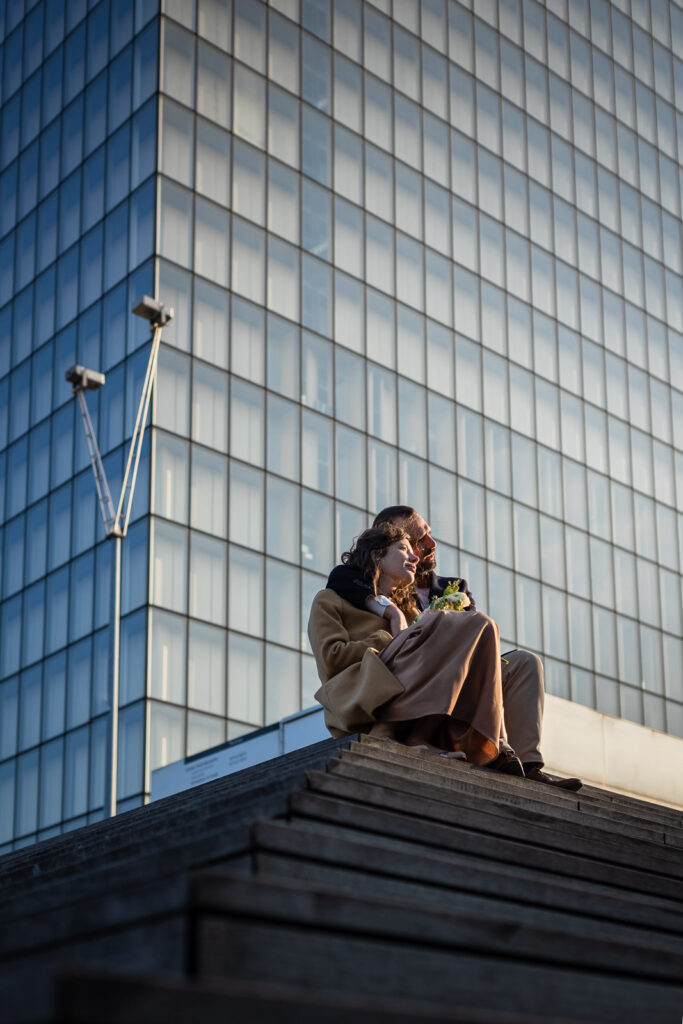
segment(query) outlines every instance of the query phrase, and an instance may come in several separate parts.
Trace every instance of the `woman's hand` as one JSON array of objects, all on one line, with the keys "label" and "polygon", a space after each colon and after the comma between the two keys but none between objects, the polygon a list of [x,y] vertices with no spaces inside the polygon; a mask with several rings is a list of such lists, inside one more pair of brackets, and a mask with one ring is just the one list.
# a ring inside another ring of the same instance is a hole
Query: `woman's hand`
[{"label": "woman's hand", "polygon": [[379,599],[371,596],[367,597],[365,604],[366,608],[370,611],[386,620],[393,638],[401,632],[409,626],[404,614],[393,602],[387,600],[385,596],[380,595]]},{"label": "woman's hand", "polygon": [[407,621],[403,612],[395,604],[388,604],[384,611],[383,617],[387,620],[392,637],[396,637],[399,633],[408,627]]}]

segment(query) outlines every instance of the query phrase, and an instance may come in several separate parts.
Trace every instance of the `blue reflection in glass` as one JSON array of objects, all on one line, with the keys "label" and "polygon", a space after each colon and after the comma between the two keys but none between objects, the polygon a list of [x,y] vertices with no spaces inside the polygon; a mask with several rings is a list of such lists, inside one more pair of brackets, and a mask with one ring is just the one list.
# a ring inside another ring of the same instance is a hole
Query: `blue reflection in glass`
[{"label": "blue reflection in glass", "polygon": [[57,119],[41,134],[40,191],[41,197],[51,191],[58,184],[60,173],[59,162],[61,130],[61,120]]},{"label": "blue reflection in glass", "polygon": [[109,138],[107,144],[107,210],[111,210],[126,194],[129,188],[130,146],[130,124],[125,124],[117,133]]},{"label": "blue reflection in glass", "polygon": [[103,72],[96,80],[90,83],[85,94],[85,142],[84,149],[85,155],[92,153],[104,140],[106,135],[107,75]]},{"label": "blue reflection in glass", "polygon": [[[133,110],[141,105],[155,90],[157,86],[157,72],[158,28],[157,24],[151,24],[135,39],[133,75]],[[156,4],[152,5],[147,0],[145,14],[140,18],[142,5],[139,0],[136,15],[137,26],[155,12]]]},{"label": "blue reflection in glass", "polygon": [[126,49],[109,67],[109,132],[115,130],[129,116],[131,104],[132,62],[132,52],[132,46]]},{"label": "blue reflection in glass", "polygon": [[[63,73],[63,50],[61,46],[44,64],[42,70],[43,79],[42,106],[42,126],[46,125],[57,115],[61,108]],[[58,4],[49,4],[50,11],[54,5],[55,9]]]},{"label": "blue reflection in glass", "polygon": [[2,122],[2,130],[0,136],[0,166],[5,167],[15,158],[19,150],[20,108],[20,93],[5,104]]},{"label": "blue reflection in glass", "polygon": [[330,186],[331,162],[331,121],[326,117],[305,106],[302,112],[302,168],[303,172],[326,186]]},{"label": "blue reflection in glass", "polygon": [[[82,22],[73,34],[69,36],[65,45],[64,104],[66,104],[83,88],[84,82],[86,49],[85,26]],[[69,14],[74,5],[69,4]]]},{"label": "blue reflection in glass", "polygon": [[20,159],[19,186],[20,191],[18,217],[22,218],[36,205],[38,192],[39,146],[38,140],[25,150]]},{"label": "blue reflection in glass", "polygon": [[50,451],[50,430],[51,426],[50,419],[46,420],[32,431],[30,436],[29,475],[29,502],[34,501],[47,493],[49,485]]},{"label": "blue reflection in glass", "polygon": [[24,86],[22,91],[23,101],[23,109],[21,139],[22,146],[26,145],[37,136],[40,128],[40,103],[42,87],[42,75],[39,70]]}]

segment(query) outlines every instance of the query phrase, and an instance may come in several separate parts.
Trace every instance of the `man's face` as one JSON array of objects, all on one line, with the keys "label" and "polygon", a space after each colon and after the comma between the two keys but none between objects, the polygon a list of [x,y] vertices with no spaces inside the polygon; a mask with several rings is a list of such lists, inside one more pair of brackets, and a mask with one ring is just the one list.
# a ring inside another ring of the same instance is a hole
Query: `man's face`
[{"label": "man's face", "polygon": [[419,582],[420,578],[428,575],[436,568],[436,543],[431,534],[430,528],[426,521],[418,514],[413,522],[406,524],[410,537],[413,550],[419,559],[416,571],[416,582]]}]

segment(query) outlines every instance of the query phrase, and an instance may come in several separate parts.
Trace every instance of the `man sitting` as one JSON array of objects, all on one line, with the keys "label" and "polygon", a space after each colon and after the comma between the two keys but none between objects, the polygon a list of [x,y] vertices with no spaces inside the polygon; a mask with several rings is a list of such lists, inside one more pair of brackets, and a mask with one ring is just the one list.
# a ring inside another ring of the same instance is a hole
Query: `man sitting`
[{"label": "man sitting", "polygon": [[[518,775],[540,783],[571,791],[578,791],[583,783],[578,778],[556,779],[543,772],[544,760],[540,749],[544,701],[543,666],[539,657],[531,652],[518,649],[503,654],[502,681],[505,728],[514,751],[510,746],[504,733],[501,738],[501,753],[491,767],[506,774]],[[436,544],[428,524],[416,510],[408,506],[398,505],[383,509],[375,518],[373,526],[388,522],[402,526],[410,536],[414,553],[419,559],[415,580],[416,597],[421,608],[425,608],[432,597],[441,595],[446,587],[457,577],[443,577],[436,574]],[[387,620],[392,635],[396,636],[407,624],[402,612],[394,604],[377,601],[366,583],[350,567],[339,565],[332,570],[326,586],[359,609],[366,608]],[[461,579],[458,588],[469,596],[471,610],[476,608],[474,599],[467,587],[466,581]]]}]

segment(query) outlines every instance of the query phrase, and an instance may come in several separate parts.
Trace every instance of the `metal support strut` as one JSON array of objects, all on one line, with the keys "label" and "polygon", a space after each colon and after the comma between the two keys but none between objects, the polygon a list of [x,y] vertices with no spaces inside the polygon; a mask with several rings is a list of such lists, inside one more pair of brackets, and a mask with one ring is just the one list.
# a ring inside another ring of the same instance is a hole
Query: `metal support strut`
[{"label": "metal support strut", "polygon": [[139,404],[118,505],[115,509],[84,392],[101,388],[105,382],[105,375],[76,364],[67,371],[66,378],[73,386],[73,393],[77,396],[83,421],[99,504],[104,524],[106,537],[114,540],[112,567],[111,618],[111,707],[109,757],[107,767],[107,796],[105,800],[105,811],[112,817],[116,815],[117,797],[119,678],[120,668],[121,566],[121,546],[128,529],[152,391],[155,382],[162,327],[173,319],[173,311],[155,299],[143,295],[132,312],[149,321],[153,333],[151,349]]}]

